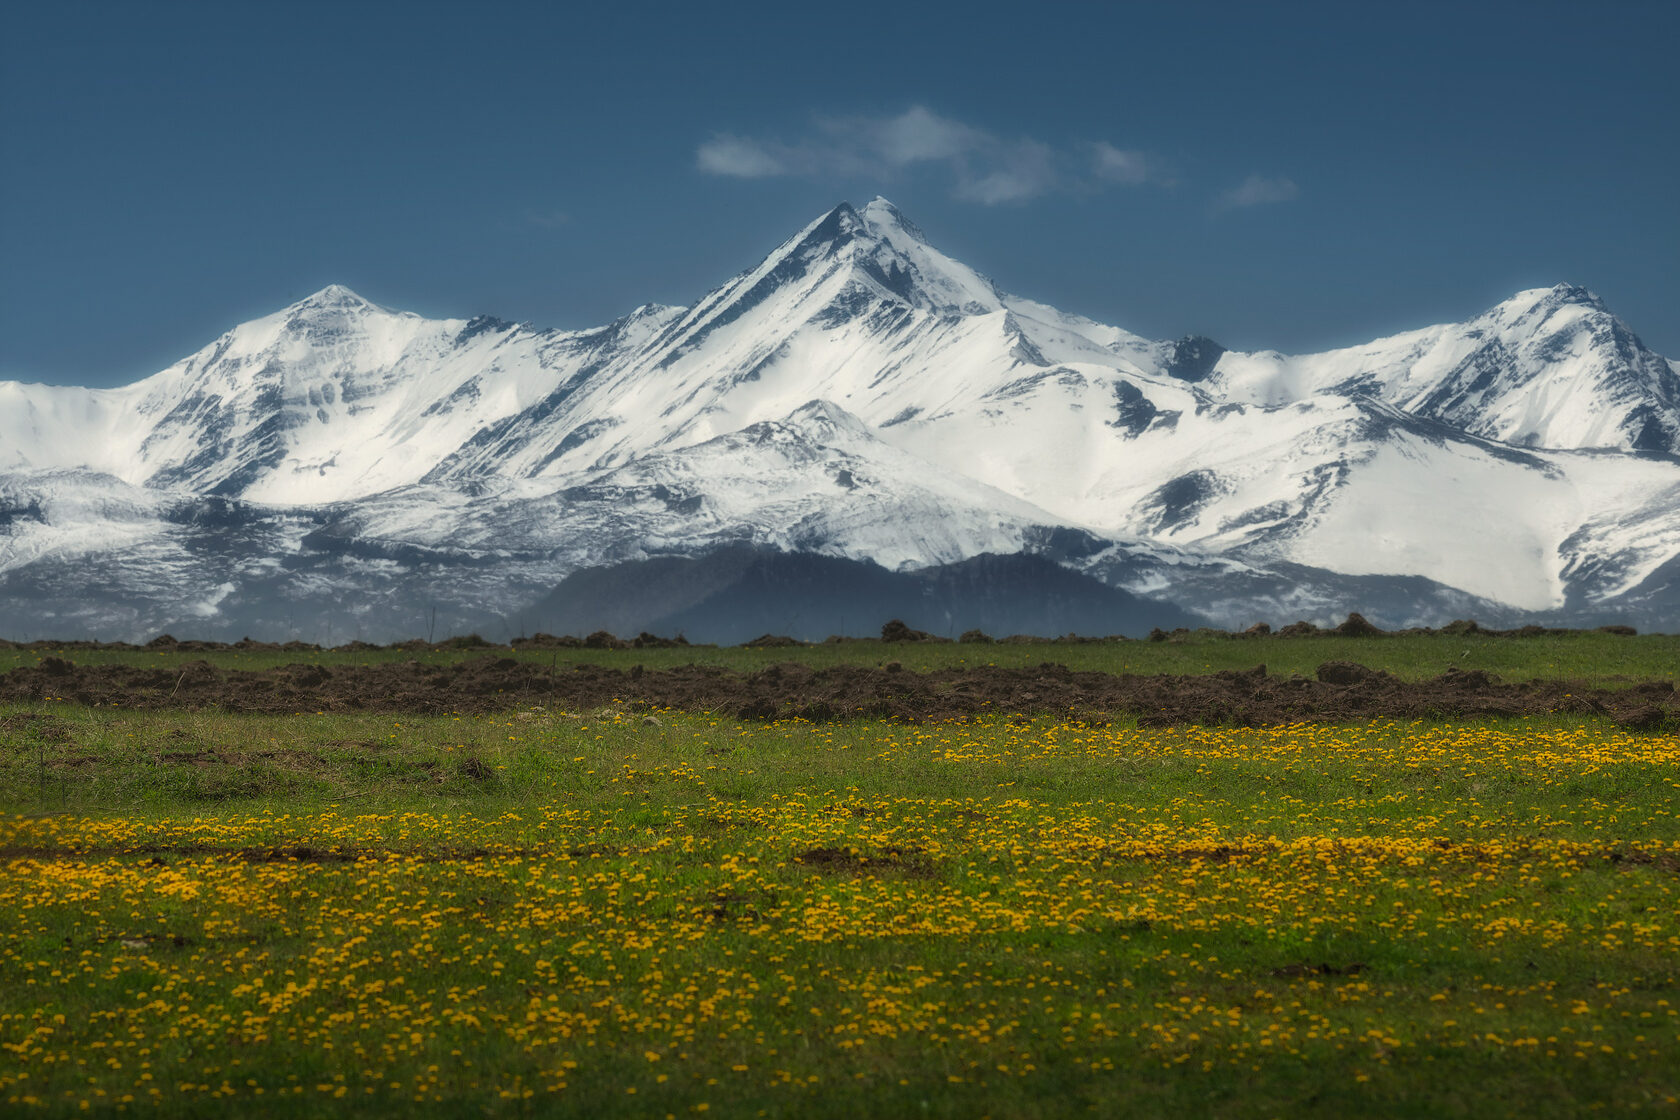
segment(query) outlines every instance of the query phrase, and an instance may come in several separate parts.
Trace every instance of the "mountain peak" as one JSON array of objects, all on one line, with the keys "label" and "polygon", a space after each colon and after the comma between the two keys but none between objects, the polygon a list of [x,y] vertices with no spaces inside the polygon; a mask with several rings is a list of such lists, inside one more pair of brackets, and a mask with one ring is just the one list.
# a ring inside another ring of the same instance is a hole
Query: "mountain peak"
[{"label": "mountain peak", "polygon": [[1586,304],[1602,310],[1604,306],[1603,301],[1594,293],[1584,287],[1559,282],[1549,290],[1552,298],[1557,302],[1564,303]]},{"label": "mountain peak", "polygon": [[331,284],[284,309],[278,316],[289,330],[332,333],[349,329],[361,329],[375,319],[399,315],[366,299],[347,287],[339,284]]},{"label": "mountain peak", "polygon": [[871,429],[854,414],[832,401],[819,398],[807,402],[789,414],[787,420],[792,422],[823,425],[831,431],[843,430],[857,436],[873,436]]},{"label": "mountain peak", "polygon": [[855,214],[858,223],[857,238],[867,244],[869,257],[866,267],[877,273],[885,288],[912,302],[966,314],[986,314],[1002,307],[1002,297],[990,280],[935,248],[921,231],[896,205],[879,195]]},{"label": "mountain peak", "polygon": [[1536,288],[1520,291],[1501,303],[1496,309],[1514,317],[1525,315],[1538,310],[1549,312],[1565,306],[1583,307],[1602,312],[1608,312],[1608,308],[1598,296],[1587,288],[1566,283],[1559,283],[1547,288]]},{"label": "mountain peak", "polygon": [[842,201],[806,229],[801,236],[794,240],[799,244],[805,245],[819,241],[838,241],[857,234],[865,228],[861,217],[849,202]]},{"label": "mountain peak", "polygon": [[865,206],[861,213],[861,220],[873,235],[891,241],[894,233],[902,233],[916,243],[927,244],[927,239],[920,229],[904,215],[898,207],[882,196],[877,196]]},{"label": "mountain peak", "polygon": [[797,244],[809,245],[815,242],[838,242],[860,237],[902,247],[911,244],[925,246],[929,243],[922,231],[893,203],[881,196],[877,196],[860,209],[843,200],[811,224],[793,242]]},{"label": "mountain peak", "polygon": [[386,309],[366,299],[344,285],[331,284],[292,304],[280,313],[286,322],[298,324],[329,322],[339,323],[363,318],[371,314],[381,313],[390,314]]},{"label": "mountain peak", "polygon": [[368,309],[375,309],[375,305],[344,285],[333,283],[325,287],[293,305],[297,308]]}]

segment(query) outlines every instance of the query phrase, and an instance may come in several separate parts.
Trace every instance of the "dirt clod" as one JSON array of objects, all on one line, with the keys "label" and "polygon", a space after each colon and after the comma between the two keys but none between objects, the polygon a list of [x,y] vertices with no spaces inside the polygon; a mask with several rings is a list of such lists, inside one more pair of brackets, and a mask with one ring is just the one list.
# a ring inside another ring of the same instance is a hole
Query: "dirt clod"
[{"label": "dirt clod", "polygon": [[911,642],[943,642],[948,640],[924,631],[913,629],[899,619],[892,619],[882,626],[881,640],[888,643]]},{"label": "dirt clod", "polygon": [[861,875],[866,874],[879,875],[889,873],[907,874],[916,877],[931,877],[936,872],[933,863],[919,850],[891,846],[872,852],[862,852],[852,848],[840,847],[826,847],[814,848],[793,855],[796,862],[830,873]]},{"label": "dirt clod", "polygon": [[458,770],[461,775],[475,781],[485,781],[493,777],[493,771],[485,762],[477,758],[469,758],[459,765]]},{"label": "dirt clod", "polygon": [[1353,662],[1341,661],[1328,661],[1319,665],[1316,671],[1317,680],[1323,683],[1343,686],[1360,684],[1372,680],[1379,680],[1388,675]]},{"label": "dirt clod", "polygon": [[1615,717],[1616,724],[1623,729],[1640,732],[1656,732],[1665,730],[1680,722],[1676,717],[1676,713],[1653,704],[1642,704]]},{"label": "dirt clod", "polygon": [[1357,612],[1349,614],[1344,622],[1335,628],[1336,633],[1345,636],[1375,636],[1385,634],[1382,630],[1370,622]]},{"label": "dirt clod", "polygon": [[1272,969],[1270,975],[1281,978],[1296,978],[1321,975],[1334,976],[1355,976],[1366,970],[1363,963],[1355,962],[1339,967],[1324,962],[1317,965],[1303,964],[1292,964]]},{"label": "dirt clod", "polygon": [[803,643],[789,636],[767,633],[742,644],[746,648],[783,648],[803,645]]}]

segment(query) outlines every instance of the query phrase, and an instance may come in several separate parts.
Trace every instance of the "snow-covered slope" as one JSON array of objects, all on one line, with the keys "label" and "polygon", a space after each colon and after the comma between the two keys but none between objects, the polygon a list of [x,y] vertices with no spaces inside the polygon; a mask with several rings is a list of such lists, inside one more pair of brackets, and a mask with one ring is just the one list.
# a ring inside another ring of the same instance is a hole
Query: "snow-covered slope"
[{"label": "snow-covered slope", "polygon": [[774,421],[763,421],[688,447],[650,453],[557,490],[528,481],[466,494],[438,483],[401,488],[350,506],[323,533],[345,541],[398,543],[465,553],[563,557],[567,568],[588,567],[663,551],[690,553],[733,543],[865,557],[892,568],[950,562],[979,554],[1021,552],[1028,528],[1055,522],[1051,514],[958,474],[947,473],[879,441],[860,420],[829,402],[813,401]]},{"label": "snow-covered slope", "polygon": [[1231,623],[1286,602],[1308,613],[1359,608],[1383,579],[1389,623],[1429,621],[1449,603],[1609,617],[1628,595],[1646,624],[1680,616],[1668,576],[1680,548],[1680,376],[1585,290],[1561,286],[1522,293],[1475,318],[1313,356],[1229,353],[1207,338],[1158,343],[1015,296],[937,249],[889,202],[837,207],[687,309],[647,305],[597,330],[549,331],[487,318],[436,321],[382,308],[338,286],[229,332],[173,367],[125,388],[95,391],[0,382],[0,597],[10,618],[102,618],[76,595],[75,570],[104,572],[112,618],[270,619],[274,601],[298,630],[329,600],[376,628],[365,599],[401,588],[484,615],[507,612],[580,567],[743,543],[918,567],[991,552],[1041,551],[1136,591],[1185,598]]},{"label": "snow-covered slope", "polygon": [[1370,394],[1417,416],[1450,424],[1471,434],[1526,447],[1680,451],[1680,380],[1672,363],[1649,350],[1594,294],[1582,288],[1561,284],[1552,288],[1523,291],[1468,322],[1435,326],[1386,338],[1355,348],[1293,358],[1274,353],[1223,355],[1208,386],[1227,399],[1270,404],[1327,392]]}]

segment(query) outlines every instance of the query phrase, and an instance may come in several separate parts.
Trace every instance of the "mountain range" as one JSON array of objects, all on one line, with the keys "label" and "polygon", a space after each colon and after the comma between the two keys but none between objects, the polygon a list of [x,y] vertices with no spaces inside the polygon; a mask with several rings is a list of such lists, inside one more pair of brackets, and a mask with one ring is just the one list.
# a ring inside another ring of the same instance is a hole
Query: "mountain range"
[{"label": "mountain range", "polygon": [[[434,320],[381,307],[338,285],[236,328],[164,371],[115,390],[0,383],[0,628],[15,635],[143,637],[167,628],[207,637],[396,638],[436,628],[511,632],[569,616],[554,593],[578,573],[680,558],[738,570],[741,550],[830,557],[908,575],[992,556],[1035,556],[1125,596],[1131,630],[1188,615],[1229,627],[1362,612],[1384,626],[1427,625],[1470,615],[1489,622],[1680,624],[1680,365],[1654,353],[1589,290],[1565,285],[1521,292],[1475,317],[1312,356],[1234,352],[1205,337],[1157,342],[1014,295],[939,250],[892,204],[879,198],[859,209],[842,203],[690,307],[645,305],[603,328],[559,331],[488,318]],[[1012,577],[927,584],[970,589],[941,601],[940,632],[1005,601],[1029,602],[1043,568],[1001,565]]]}]

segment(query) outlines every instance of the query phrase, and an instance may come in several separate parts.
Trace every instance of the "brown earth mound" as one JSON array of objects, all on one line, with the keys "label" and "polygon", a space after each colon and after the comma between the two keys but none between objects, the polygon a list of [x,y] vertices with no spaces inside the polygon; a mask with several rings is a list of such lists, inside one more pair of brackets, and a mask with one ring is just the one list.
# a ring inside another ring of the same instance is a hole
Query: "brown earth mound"
[{"label": "brown earth mound", "polygon": [[942,643],[950,640],[931,633],[911,628],[900,619],[892,619],[883,625],[881,632],[881,641],[888,643],[913,642],[927,642]]},{"label": "brown earth mound", "polygon": [[49,699],[125,708],[206,708],[267,713],[358,710],[422,713],[480,713],[534,706],[585,708],[611,702],[725,713],[744,720],[795,717],[818,721],[867,716],[914,720],[993,712],[1085,717],[1108,715],[1135,716],[1141,725],[1204,724],[1254,725],[1392,718],[1511,716],[1552,712],[1606,715],[1642,731],[1680,729],[1680,701],[1671,682],[1654,682],[1623,690],[1596,689],[1560,680],[1507,684],[1482,671],[1452,671],[1427,681],[1410,682],[1348,662],[1325,662],[1314,679],[1271,677],[1264,668],[1199,676],[1139,676],[1076,671],[1046,661],[1036,668],[967,668],[915,673],[898,666],[811,668],[789,662],[746,675],[694,664],[662,671],[584,666],[556,669],[512,658],[485,657],[451,664],[396,663],[332,668],[300,664],[259,671],[221,670],[201,660],[170,668],[76,665],[64,659],[0,674],[0,703],[34,703]]},{"label": "brown earth mound", "polygon": [[[627,640],[602,629],[584,637],[555,635],[539,632],[529,637],[516,637],[505,646],[474,634],[445,638],[435,642],[417,637],[380,646],[359,640],[331,647],[294,640],[281,643],[258,641],[247,637],[235,642],[177,638],[164,633],[141,645],[120,641],[37,639],[20,643],[0,637],[0,650],[72,652],[90,650],[188,652],[243,651],[320,652],[327,649],[343,652],[388,650],[555,649],[597,648],[610,649],[689,647],[686,637],[665,638],[645,632]],[[1489,629],[1472,620],[1456,620],[1443,627],[1383,631],[1355,611],[1341,624],[1326,630],[1309,621],[1297,621],[1275,631],[1264,621],[1237,633],[1214,628],[1151,630],[1150,641],[1176,641],[1230,638],[1425,635],[1478,636],[1492,638],[1524,638],[1566,635],[1584,631],[1528,625],[1514,629]],[[1056,638],[1021,634],[996,639],[1006,643],[1078,643],[1130,641],[1122,635],[1100,637],[1070,633]],[[947,642],[948,638],[914,629],[896,618],[882,626],[882,642],[918,641]],[[787,637],[768,634],[741,644],[748,648],[768,645],[811,644]],[[1626,636],[1636,636],[1636,629],[1623,625],[1602,625],[1595,632]],[[980,630],[968,630],[959,641],[993,641]],[[865,639],[832,635],[826,642],[841,643]]]}]

